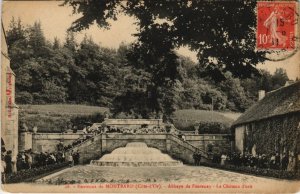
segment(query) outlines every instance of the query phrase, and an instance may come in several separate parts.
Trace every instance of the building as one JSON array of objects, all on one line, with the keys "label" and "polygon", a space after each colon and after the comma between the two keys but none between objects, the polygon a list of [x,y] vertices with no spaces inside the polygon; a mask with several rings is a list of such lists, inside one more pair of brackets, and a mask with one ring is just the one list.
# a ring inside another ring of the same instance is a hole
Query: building
[{"label": "building", "polygon": [[265,97],[260,100],[250,108],[233,123],[232,128],[235,134],[235,147],[237,152],[244,153],[252,153],[253,155],[262,154],[269,156],[272,154],[278,153],[282,156],[287,154],[291,158],[295,159],[295,168],[299,166],[300,148],[300,82],[297,82],[290,85],[283,87],[271,92],[267,93]]},{"label": "building", "polygon": [[15,76],[14,72],[10,69],[10,60],[8,56],[8,51],[4,29],[2,24],[1,39],[1,96],[1,140],[2,144],[1,145],[2,151],[6,150],[7,151],[11,150],[12,154],[13,161],[16,161],[16,157],[18,153],[18,108],[15,102]]}]

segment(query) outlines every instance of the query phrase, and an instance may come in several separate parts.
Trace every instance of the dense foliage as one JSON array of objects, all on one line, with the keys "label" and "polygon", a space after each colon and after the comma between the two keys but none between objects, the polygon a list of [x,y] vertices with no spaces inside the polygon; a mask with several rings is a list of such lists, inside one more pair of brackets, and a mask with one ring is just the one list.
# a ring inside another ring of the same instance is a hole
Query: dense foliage
[{"label": "dense foliage", "polygon": [[245,151],[250,153],[254,146],[256,149],[256,153],[261,154],[263,153],[268,154],[276,153],[277,152],[281,154],[288,153],[297,153],[297,146],[299,147],[297,142],[300,135],[299,124],[299,113],[294,115],[290,115],[285,117],[276,117],[272,119],[259,121],[248,126],[247,134],[245,142]]},{"label": "dense foliage", "polygon": [[199,64],[205,67],[209,71],[209,75],[217,79],[224,78],[223,74],[229,71],[235,76],[242,77],[250,77],[252,73],[257,73],[256,64],[265,60],[264,58],[265,52],[255,50],[255,37],[256,15],[255,11],[256,1],[200,1],[180,0],[170,1],[136,0],[130,1],[112,0],[97,0],[79,1],[65,0],[64,5],[71,6],[75,14],[81,14],[79,18],[74,22],[70,29],[76,31],[88,28],[96,22],[100,28],[110,28],[109,19],[117,20],[119,13],[125,14],[133,17],[137,19],[138,31],[135,35],[139,39],[134,45],[138,52],[134,52],[137,58],[141,60],[155,77],[163,79],[168,78],[172,79],[176,78],[176,68],[179,64],[175,62],[174,48],[181,46],[188,46],[198,54]]},{"label": "dense foliage", "polygon": [[[179,55],[171,49],[167,56],[159,56],[164,51],[143,49],[144,45],[138,48],[139,52],[151,53],[151,55],[136,55],[137,44],[129,45],[121,44],[118,49],[111,49],[98,45],[91,38],[85,37],[79,44],[76,40],[74,33],[68,32],[65,40],[61,42],[56,38],[52,41],[46,39],[43,33],[41,23],[36,22],[31,26],[24,26],[21,21],[12,19],[10,26],[6,33],[11,66],[16,75],[16,101],[20,104],[38,104],[63,103],[96,105],[110,108],[112,114],[117,117],[121,114],[134,118],[140,117],[147,118],[163,115],[169,117],[175,110],[182,109],[221,110],[243,111],[256,101],[258,89],[264,89],[268,91],[283,85],[287,79],[286,72],[281,69],[277,70],[274,75],[262,70],[261,76],[255,76],[245,79],[235,78],[233,73],[227,72],[223,74],[225,80],[217,81],[211,78],[208,69],[200,68],[198,64],[185,57]],[[161,28],[157,26],[157,38],[161,32],[161,38],[165,38]],[[161,64],[156,66],[151,63]],[[164,41],[160,39],[159,44]]]}]

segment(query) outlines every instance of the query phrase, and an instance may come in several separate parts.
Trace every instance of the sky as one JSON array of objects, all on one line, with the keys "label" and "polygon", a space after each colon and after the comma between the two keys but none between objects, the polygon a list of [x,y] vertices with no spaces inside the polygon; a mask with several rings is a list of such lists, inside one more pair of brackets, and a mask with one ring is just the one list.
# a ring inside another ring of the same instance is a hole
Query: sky
[{"label": "sky", "polygon": [[[2,20],[6,31],[12,18],[12,17],[21,19],[24,25],[31,25],[36,21],[41,21],[43,32],[48,40],[53,41],[55,37],[59,38],[62,43],[65,38],[66,31],[71,25],[74,20],[80,16],[78,15],[72,15],[72,7],[62,6],[58,6],[63,2],[53,1],[4,1],[2,4]],[[118,48],[119,44],[123,42],[126,43],[130,43],[137,39],[131,34],[137,32],[134,19],[127,16],[121,15],[117,21],[111,21],[111,28],[108,30],[104,30],[95,25],[94,25],[88,29],[76,34],[76,39],[80,42],[85,34],[92,37],[94,41],[102,46],[113,48]],[[297,52],[295,55],[285,60],[277,62],[268,61],[263,64],[258,64],[258,68],[266,69],[272,73],[278,68],[285,68],[290,79],[300,78],[300,52]],[[177,51],[183,55],[190,57],[194,61],[196,61],[196,54],[188,50],[188,48],[181,48]]]}]

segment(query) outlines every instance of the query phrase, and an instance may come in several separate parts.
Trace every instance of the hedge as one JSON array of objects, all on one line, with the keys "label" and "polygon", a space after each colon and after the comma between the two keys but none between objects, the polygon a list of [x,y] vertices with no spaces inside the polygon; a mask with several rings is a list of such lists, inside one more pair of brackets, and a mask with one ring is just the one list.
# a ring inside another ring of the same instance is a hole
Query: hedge
[{"label": "hedge", "polygon": [[37,168],[35,168],[24,170],[18,171],[9,175],[6,176],[6,183],[12,183],[27,182],[31,182],[39,178],[40,176],[49,174],[62,169],[68,166],[68,163],[66,162],[64,163],[54,164]]},{"label": "hedge", "polygon": [[200,163],[204,166],[220,169],[225,170],[254,175],[261,176],[277,178],[281,179],[296,180],[294,179],[299,180],[300,178],[300,172],[292,172],[280,170],[268,169],[256,168],[244,166],[224,165],[217,164],[213,163]]}]

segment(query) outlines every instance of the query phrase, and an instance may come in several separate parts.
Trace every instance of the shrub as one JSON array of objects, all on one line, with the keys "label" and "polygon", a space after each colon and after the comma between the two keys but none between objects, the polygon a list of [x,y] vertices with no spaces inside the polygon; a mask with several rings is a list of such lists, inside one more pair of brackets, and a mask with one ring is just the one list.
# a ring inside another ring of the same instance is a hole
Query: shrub
[{"label": "shrub", "polygon": [[56,170],[61,169],[69,165],[67,164],[69,163],[58,163],[60,164],[55,164],[41,167],[18,171],[18,172],[8,175],[7,175],[6,179],[6,183],[15,183],[32,181],[36,179],[38,177],[44,174],[55,171]]},{"label": "shrub", "polygon": [[30,93],[26,92],[20,92],[16,94],[16,101],[17,103],[26,104],[32,104],[33,102],[33,97]]},{"label": "shrub", "polygon": [[215,122],[201,122],[201,121],[197,123],[186,123],[174,122],[174,125],[177,129],[185,131],[195,131],[195,126],[198,125],[199,127],[199,133],[204,134],[202,133],[209,134],[217,134],[230,133],[229,128],[228,126],[223,123]]},{"label": "shrub", "polygon": [[243,166],[225,165],[223,165],[212,163],[200,163],[204,166],[226,170],[233,171],[237,172],[250,174],[260,176],[275,177],[273,178],[287,179],[291,180],[292,179],[300,179],[300,174],[296,172],[292,172],[280,170],[268,169],[255,168],[251,167]]}]

